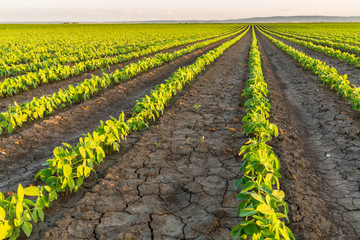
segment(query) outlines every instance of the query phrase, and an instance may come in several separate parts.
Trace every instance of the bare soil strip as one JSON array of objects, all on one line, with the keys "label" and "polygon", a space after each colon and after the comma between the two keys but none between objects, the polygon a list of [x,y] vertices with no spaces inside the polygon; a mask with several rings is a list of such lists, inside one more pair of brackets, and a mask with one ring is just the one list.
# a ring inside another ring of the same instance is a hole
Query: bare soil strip
[{"label": "bare soil strip", "polygon": [[282,164],[281,170],[283,175],[281,182],[281,187],[285,192],[290,209],[290,228],[297,239],[360,239],[360,193],[359,189],[360,173],[360,163],[359,159],[360,147],[360,122],[349,104],[333,91],[320,83],[315,75],[308,71],[304,71],[298,63],[278,48],[258,32],[259,39],[265,77],[268,81],[272,108],[271,113],[271,121],[279,126],[280,134],[272,143]]},{"label": "bare soil strip", "polygon": [[46,221],[35,226],[31,239],[203,239],[231,239],[230,229],[241,221],[237,215],[237,206],[235,180],[240,177],[239,167],[241,163],[237,154],[240,147],[248,139],[240,133],[241,117],[245,114],[240,94],[247,77],[247,65],[250,40],[249,32],[203,73],[186,89],[171,102],[164,114],[151,129],[131,135],[139,138],[126,154],[115,154],[110,157],[117,164],[104,171],[104,178],[98,180],[95,186],[81,189],[78,193],[71,195],[55,204],[46,214]]},{"label": "bare soil strip", "polygon": [[[16,101],[19,105],[26,101],[31,101],[34,96],[38,98],[46,94],[52,94],[60,89],[66,88],[70,85],[75,85],[82,82],[86,79],[90,79],[92,75],[97,75],[101,76],[103,71],[108,74],[117,70],[119,70],[125,66],[130,64],[136,62],[145,57],[152,57],[159,53],[163,53],[174,52],[181,49],[194,44],[201,42],[206,41],[214,38],[211,38],[186,44],[164,50],[158,51],[149,55],[121,63],[112,65],[108,68],[103,68],[103,70],[100,68],[73,76],[58,82],[51,82],[47,84],[43,84],[29,91],[26,91],[16,95],[3,98],[0,98],[0,111],[6,111],[9,105]],[[234,38],[233,36],[221,41],[223,42],[230,39]]]},{"label": "bare soil strip", "polygon": [[310,57],[320,60],[330,66],[335,68],[339,74],[343,75],[346,74],[348,75],[348,79],[350,82],[358,87],[360,87],[360,69],[340,60],[339,59],[330,57],[323,53],[318,52],[316,51],[292,42],[290,41],[285,40],[273,35],[270,33],[268,33],[269,35],[278,40],[304,53]]},{"label": "bare soil strip", "polygon": [[123,112],[130,114],[132,108],[135,104],[137,99],[143,97],[150,92],[150,90],[170,76],[180,67],[191,64],[200,56],[206,52],[217,47],[226,40],[213,44],[184,56],[151,71],[140,75],[132,80],[113,86],[103,91],[82,103],[73,105],[58,112],[58,113],[28,124],[10,136],[0,138],[0,191],[5,192],[9,190],[13,190],[21,183],[26,186],[33,181],[33,177],[38,170],[42,168],[41,164],[51,157],[53,149],[65,142],[76,145],[83,133],[91,132],[99,126],[101,120],[106,121],[112,116],[117,117]]}]

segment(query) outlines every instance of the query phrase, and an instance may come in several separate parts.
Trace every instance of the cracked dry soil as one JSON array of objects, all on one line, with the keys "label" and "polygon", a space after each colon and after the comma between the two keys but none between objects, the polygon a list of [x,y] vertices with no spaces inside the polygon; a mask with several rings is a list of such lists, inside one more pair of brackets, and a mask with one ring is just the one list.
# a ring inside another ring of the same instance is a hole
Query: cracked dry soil
[{"label": "cracked dry soil", "polygon": [[[239,147],[247,140],[240,131],[240,120],[244,113],[240,94],[247,76],[247,67],[250,39],[250,34],[248,33],[202,74],[189,87],[179,94],[165,113],[150,129],[143,131],[134,145],[128,152],[120,156],[115,154],[109,158],[117,158],[117,163],[105,171],[104,177],[98,181],[96,185],[88,189],[81,189],[79,194],[69,198],[65,202],[56,204],[47,212],[46,221],[34,227],[33,239],[208,239],[231,239],[230,229],[241,221],[237,215],[237,206],[235,182],[239,177],[240,160],[237,155]],[[193,105],[201,105],[197,110]]]}]

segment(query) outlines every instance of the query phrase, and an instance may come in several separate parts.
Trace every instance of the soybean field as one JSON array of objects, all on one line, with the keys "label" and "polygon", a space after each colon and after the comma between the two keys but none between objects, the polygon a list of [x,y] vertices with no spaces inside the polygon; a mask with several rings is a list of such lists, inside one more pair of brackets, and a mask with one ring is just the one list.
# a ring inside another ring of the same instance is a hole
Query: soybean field
[{"label": "soybean field", "polygon": [[360,23],[286,23],[278,24],[0,24],[0,239],[245,239],[360,239]]}]

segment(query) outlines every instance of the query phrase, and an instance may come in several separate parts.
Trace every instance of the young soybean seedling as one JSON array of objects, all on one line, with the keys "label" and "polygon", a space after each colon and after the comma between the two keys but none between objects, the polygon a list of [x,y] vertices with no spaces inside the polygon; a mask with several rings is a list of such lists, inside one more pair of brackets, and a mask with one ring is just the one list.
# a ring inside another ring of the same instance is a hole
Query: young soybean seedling
[{"label": "young soybean seedling", "polygon": [[202,105],[196,104],[192,107],[194,108],[192,109],[194,112],[198,112],[200,110],[201,106]]}]

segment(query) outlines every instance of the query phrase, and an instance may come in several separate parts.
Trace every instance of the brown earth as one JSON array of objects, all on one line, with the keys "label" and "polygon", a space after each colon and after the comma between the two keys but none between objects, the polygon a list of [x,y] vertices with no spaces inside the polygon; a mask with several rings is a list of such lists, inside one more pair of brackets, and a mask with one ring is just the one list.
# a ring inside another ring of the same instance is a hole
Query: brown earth
[{"label": "brown earth", "polygon": [[198,57],[223,43],[226,39],[188,54],[162,66],[139,75],[135,78],[129,81],[114,85],[98,93],[82,103],[72,105],[60,110],[49,116],[31,123],[25,124],[20,128],[10,135],[0,136],[0,191],[5,192],[16,189],[16,186],[20,183],[27,185],[32,182],[33,177],[42,167],[42,163],[51,158],[53,149],[65,142],[76,145],[83,133],[92,132],[99,126],[101,120],[106,121],[112,116],[117,117],[123,112],[130,113],[137,100],[150,92],[150,90],[170,76],[180,67],[193,63]]},{"label": "brown earth", "polygon": [[359,138],[360,125],[359,120],[349,104],[327,86],[322,85],[315,75],[308,71],[303,70],[298,62],[278,48],[258,32],[265,77],[268,81],[272,108],[271,113],[271,120],[279,127],[281,134],[272,143],[282,164],[281,171],[283,175],[281,182],[281,187],[285,192],[287,201],[289,205],[291,222],[289,226],[298,239],[360,239],[360,194],[359,190],[360,172],[359,155],[360,151]]},{"label": "brown earth", "polygon": [[[242,135],[240,120],[245,113],[240,95],[247,77],[247,66],[250,38],[250,32],[212,65],[171,102],[164,114],[150,129],[131,135],[130,142],[134,143],[126,154],[115,154],[109,157],[116,164],[104,171],[104,177],[97,180],[93,186],[86,185],[80,189],[78,193],[68,196],[57,203],[46,213],[45,221],[35,226],[32,239],[183,239],[231,239],[230,232],[231,228],[240,222],[237,212],[235,181],[240,176],[239,167],[241,163],[237,155],[239,148],[248,139]],[[199,108],[193,107],[200,104]]]}]

